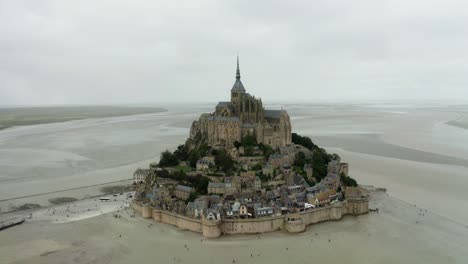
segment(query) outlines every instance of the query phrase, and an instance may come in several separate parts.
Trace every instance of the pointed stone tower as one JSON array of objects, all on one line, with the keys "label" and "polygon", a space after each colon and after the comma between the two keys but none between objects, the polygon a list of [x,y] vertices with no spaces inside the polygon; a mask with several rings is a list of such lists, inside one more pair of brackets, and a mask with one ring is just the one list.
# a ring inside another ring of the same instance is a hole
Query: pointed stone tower
[{"label": "pointed stone tower", "polygon": [[246,91],[240,79],[241,78],[240,74],[239,61],[239,56],[237,56],[237,62],[236,79],[234,84],[231,90],[231,102],[236,105],[239,105],[241,98],[246,92]]}]

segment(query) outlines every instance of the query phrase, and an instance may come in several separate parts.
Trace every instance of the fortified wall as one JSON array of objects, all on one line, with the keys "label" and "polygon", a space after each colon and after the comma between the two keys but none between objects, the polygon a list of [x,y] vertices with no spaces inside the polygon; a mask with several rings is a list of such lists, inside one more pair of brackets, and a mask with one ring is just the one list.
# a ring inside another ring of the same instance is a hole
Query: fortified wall
[{"label": "fortified wall", "polygon": [[151,218],[156,221],[172,225],[184,230],[188,230],[200,233],[205,237],[210,238],[215,238],[222,235],[245,234],[256,234],[284,230],[291,233],[296,233],[305,231],[307,225],[333,220],[339,220],[346,215],[358,215],[368,213],[368,199],[349,199],[339,203],[324,207],[314,209],[298,213],[272,217],[245,219],[225,219],[212,221],[204,219],[196,219],[154,208],[148,205],[143,205],[139,202],[133,201],[131,205],[133,209],[141,214],[143,218]]}]

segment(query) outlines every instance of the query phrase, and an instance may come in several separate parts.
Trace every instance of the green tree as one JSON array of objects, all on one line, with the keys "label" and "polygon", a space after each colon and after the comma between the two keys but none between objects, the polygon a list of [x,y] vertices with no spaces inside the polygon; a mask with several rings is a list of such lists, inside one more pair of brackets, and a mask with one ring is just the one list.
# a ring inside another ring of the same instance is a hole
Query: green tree
[{"label": "green tree", "polygon": [[229,156],[225,150],[220,150],[217,153],[216,157],[215,155],[215,163],[219,170],[221,170],[227,173],[231,171],[234,167],[234,162],[230,156]]},{"label": "green tree", "polygon": [[312,159],[312,165],[314,173],[314,177],[319,181],[324,178],[327,174],[327,164],[324,158],[324,156],[322,152],[318,149],[317,149],[313,152]]},{"label": "green tree", "polygon": [[300,151],[297,154],[296,152],[295,158],[294,165],[298,167],[302,168],[305,166],[303,165],[307,163],[306,157],[304,152]]},{"label": "green tree", "polygon": [[185,180],[187,176],[185,170],[177,170],[179,171],[175,171],[170,174],[170,178],[174,179],[178,181],[183,181]]},{"label": "green tree", "polygon": [[262,164],[260,163],[255,164],[254,167],[253,165],[251,169],[255,171],[262,170]]},{"label": "green tree", "polygon": [[248,146],[252,147],[257,145],[257,141],[255,136],[253,135],[247,135],[242,138],[242,145],[245,149],[245,147],[250,147]]},{"label": "green tree", "polygon": [[254,152],[254,147],[250,146],[246,146],[245,148],[244,146],[244,156],[253,156]]},{"label": "green tree", "polygon": [[188,161],[190,167],[196,168],[196,162],[201,158],[200,154],[197,149],[193,149],[195,150],[190,151],[188,157],[187,161]]},{"label": "green tree", "polygon": [[296,133],[292,133],[292,142],[295,144],[301,145],[305,147],[310,150],[314,150],[314,149],[318,148],[318,146],[314,144],[310,138],[309,137],[301,136]]},{"label": "green tree", "polygon": [[201,145],[191,150],[188,154],[187,160],[189,164],[189,166],[194,168],[196,167],[196,163],[198,160],[206,155],[210,147],[206,144],[201,144]]},{"label": "green tree", "polygon": [[182,161],[186,161],[188,157],[188,150],[185,144],[180,144],[174,152],[174,154],[177,158],[178,160]]},{"label": "green tree", "polygon": [[194,175],[196,176],[191,176],[187,177],[187,182],[194,188],[197,193],[202,195],[207,194],[207,188],[210,181],[211,180],[207,177],[200,175]]},{"label": "green tree", "polygon": [[268,145],[262,144],[264,143],[259,143],[258,145],[259,149],[263,152],[263,156],[266,158],[268,158],[272,153],[273,155],[274,151],[272,147]]},{"label": "green tree", "polygon": [[189,196],[185,201],[186,204],[190,202],[196,201],[195,200],[197,197],[197,193],[195,192],[191,192]]},{"label": "green tree", "polygon": [[179,162],[177,158],[174,154],[167,150],[163,152],[162,151],[159,165],[161,167],[169,167],[178,165]]},{"label": "green tree", "polygon": [[341,181],[346,185],[344,186],[355,187],[358,185],[356,180],[355,180],[352,178],[348,176],[344,176],[346,175],[343,173],[340,174]]}]

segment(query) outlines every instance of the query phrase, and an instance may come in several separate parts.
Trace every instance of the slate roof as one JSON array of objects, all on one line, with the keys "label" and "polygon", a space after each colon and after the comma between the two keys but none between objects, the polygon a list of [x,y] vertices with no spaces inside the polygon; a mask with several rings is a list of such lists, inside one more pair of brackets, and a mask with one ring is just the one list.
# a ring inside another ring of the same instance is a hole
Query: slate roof
[{"label": "slate roof", "polygon": [[225,121],[239,121],[239,117],[231,117],[215,116],[211,116],[207,118],[208,120]]},{"label": "slate roof", "polygon": [[133,175],[141,175],[145,176],[149,174],[150,170],[148,169],[144,169],[138,168],[134,173]]},{"label": "slate roof", "polygon": [[182,185],[178,185],[174,188],[177,190],[187,192],[192,192],[193,189],[191,187]]},{"label": "slate roof", "polygon": [[237,56],[237,63],[236,76],[236,80],[231,90],[232,91],[243,92],[244,94],[246,90],[245,89],[240,79],[240,72],[239,63],[239,59]]},{"label": "slate roof", "polygon": [[222,101],[224,102],[218,102],[218,103],[216,107],[217,108],[223,108],[230,105],[230,102],[226,101]]},{"label": "slate roof", "polygon": [[264,114],[265,118],[278,119],[280,118],[282,111],[283,110],[264,110]]},{"label": "slate roof", "polygon": [[225,183],[217,182],[209,182],[208,187],[209,188],[223,188],[225,187]]},{"label": "slate roof", "polygon": [[236,78],[236,80],[231,90],[231,91],[244,92],[246,91],[240,79],[241,78]]}]

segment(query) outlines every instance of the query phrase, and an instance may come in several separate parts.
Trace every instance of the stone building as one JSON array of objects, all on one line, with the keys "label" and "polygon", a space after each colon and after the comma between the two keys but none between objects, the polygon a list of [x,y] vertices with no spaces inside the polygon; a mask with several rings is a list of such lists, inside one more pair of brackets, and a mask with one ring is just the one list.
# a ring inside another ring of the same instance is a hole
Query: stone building
[{"label": "stone building", "polygon": [[256,190],[260,190],[261,188],[261,180],[257,175],[254,180],[254,189]]},{"label": "stone building", "polygon": [[240,79],[239,60],[237,60],[236,80],[231,90],[231,101],[219,102],[216,107],[214,112],[202,114],[198,121],[194,121],[191,126],[189,142],[196,143],[201,141],[216,147],[224,147],[230,150],[236,141],[241,142],[242,138],[247,135],[252,135],[256,137],[257,142],[269,145],[275,147],[285,146],[292,143],[291,134],[291,126],[289,114],[284,110],[269,110],[264,108],[261,100],[247,93]]},{"label": "stone building", "polygon": [[179,199],[181,200],[185,200],[189,198],[190,194],[194,191],[194,189],[190,187],[182,185],[177,185],[174,190],[174,196]]},{"label": "stone building", "polygon": [[133,182],[136,184],[145,182],[146,178],[149,174],[149,169],[143,169],[139,168],[134,172],[133,177]]},{"label": "stone building", "polygon": [[215,157],[204,157],[200,159],[196,162],[196,170],[199,171],[204,171],[209,169],[210,167],[215,165],[214,158]]},{"label": "stone building", "polygon": [[313,168],[311,164],[304,164],[303,170],[304,170],[305,173],[306,171],[306,175],[309,180],[312,180],[313,176]]},{"label": "stone building", "polygon": [[208,194],[223,194],[225,193],[226,185],[225,183],[219,182],[209,182],[207,189]]}]

